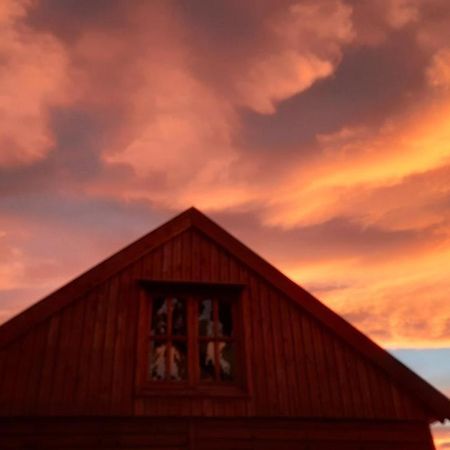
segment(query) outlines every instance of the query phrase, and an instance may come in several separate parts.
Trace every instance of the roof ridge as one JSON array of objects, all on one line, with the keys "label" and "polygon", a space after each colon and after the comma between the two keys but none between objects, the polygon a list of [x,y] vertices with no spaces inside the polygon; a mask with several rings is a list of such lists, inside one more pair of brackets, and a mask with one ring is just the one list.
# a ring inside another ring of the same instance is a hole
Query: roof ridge
[{"label": "roof ridge", "polygon": [[80,292],[84,293],[90,290],[131,263],[192,226],[192,217],[200,212],[193,207],[188,209],[132,242],[99,262],[51,293],[42,298],[0,325],[0,349],[26,332],[32,327],[43,321],[51,315],[77,299],[81,295],[76,295]]},{"label": "roof ridge", "polygon": [[132,262],[188,229],[194,227],[268,281],[288,298],[314,317],[366,358],[375,363],[408,390],[432,413],[435,420],[443,420],[450,417],[450,400],[435,388],[356,328],[252,250],[195,207],[191,207],[107,258],[0,326],[0,348],[6,345],[78,298],[84,293],[121,270]]}]

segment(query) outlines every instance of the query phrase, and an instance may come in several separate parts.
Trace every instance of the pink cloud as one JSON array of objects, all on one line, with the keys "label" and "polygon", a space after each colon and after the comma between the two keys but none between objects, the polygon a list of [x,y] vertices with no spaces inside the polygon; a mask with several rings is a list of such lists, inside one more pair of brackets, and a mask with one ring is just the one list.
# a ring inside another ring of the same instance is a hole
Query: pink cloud
[{"label": "pink cloud", "polygon": [[[87,85],[94,105],[106,104],[111,97],[127,110],[125,121],[115,131],[116,141],[102,151],[104,161],[111,166],[129,166],[135,175],[117,185],[113,180],[99,180],[88,188],[88,192],[106,193],[127,198],[147,198],[154,203],[175,208],[194,203],[204,207],[227,207],[255,200],[256,196],[248,182],[236,179],[236,166],[246,166],[235,143],[239,130],[239,108],[245,106],[261,113],[273,113],[278,102],[307,89],[317,80],[331,75],[339,63],[343,47],[352,40],[351,8],[338,1],[320,3],[306,2],[273,12],[263,19],[264,40],[254,55],[237,55],[236,66],[224,68],[229,72],[229,84],[222,89],[214,79],[206,80],[197,72],[215,61],[199,60],[193,56],[192,42],[185,40],[191,31],[188,25],[172,7],[162,4],[153,4],[129,13],[129,19],[133,24],[126,45],[114,30],[83,33],[75,46],[75,55],[85,73],[89,68]],[[92,74],[102,74],[111,71],[119,72],[123,90],[98,81]],[[161,178],[162,173],[167,189],[150,189],[152,178]],[[125,61],[119,68],[115,62],[119,60]],[[148,27],[149,20],[156,26]],[[240,170],[242,179],[247,175]],[[300,27],[300,23],[309,25]]]},{"label": "pink cloud", "polygon": [[2,38],[0,42],[0,54],[3,62],[0,71],[0,90],[1,94],[0,113],[0,166],[11,166],[30,163],[43,158],[50,151],[54,141],[48,122],[47,110],[52,106],[66,102],[72,95],[69,88],[68,75],[68,59],[63,47],[54,37],[49,34],[34,31],[22,22],[30,2],[5,0],[0,8],[0,27]]},{"label": "pink cloud", "polygon": [[[193,3],[144,2],[116,11],[112,6],[108,23],[75,4],[55,4],[38,26],[26,15],[40,3],[2,2],[0,13],[3,36],[0,50],[7,64],[0,74],[0,92],[6,92],[0,103],[0,184],[12,192],[49,191],[85,197],[87,204],[100,198],[126,205],[138,200],[146,207],[176,212],[194,204],[208,213],[247,213],[263,232],[257,248],[288,273],[381,342],[436,346],[449,341],[445,296],[449,288],[445,273],[450,249],[448,240],[449,108],[447,85],[448,9],[442,1],[379,0],[375,1],[307,1],[295,2],[261,2],[261,9],[250,8],[246,2],[224,2],[219,14],[204,3],[198,12]],[[113,238],[93,252],[88,242],[99,242],[91,227],[73,228],[79,217],[63,223],[48,222],[43,213],[34,217],[11,216],[8,210],[0,223],[0,245],[9,262],[0,266],[0,290],[20,289],[34,284],[43,290],[55,287],[117,247]],[[70,230],[72,254],[54,244],[53,254],[34,248],[30,235],[39,233],[41,241],[52,240],[56,232],[66,237]],[[301,245],[276,246],[286,236],[294,240],[295,232],[302,236]],[[338,222],[351,225],[343,238],[329,230]],[[252,123],[260,140],[245,135]],[[237,220],[231,223],[237,233],[247,226]],[[395,57],[396,64],[392,74],[385,65]],[[372,244],[364,245],[370,230],[375,230]],[[427,319],[423,306],[424,298],[433,317]],[[244,241],[252,243],[254,232],[249,230]],[[88,139],[77,143],[85,126]],[[370,70],[364,65],[373,60]]]},{"label": "pink cloud", "polygon": [[387,22],[392,28],[397,29],[403,27],[408,24],[412,22],[416,22],[419,18],[419,12],[420,2],[417,0],[391,0],[387,2],[386,16]]},{"label": "pink cloud", "polygon": [[267,19],[267,29],[270,46],[259,50],[256,55],[243,64],[242,70],[235,74],[238,95],[237,102],[249,107],[262,114],[274,113],[278,102],[306,90],[315,82],[332,74],[340,60],[342,47],[353,40],[353,32],[351,18],[352,9],[340,1],[322,2],[307,1],[291,5],[287,10]]}]

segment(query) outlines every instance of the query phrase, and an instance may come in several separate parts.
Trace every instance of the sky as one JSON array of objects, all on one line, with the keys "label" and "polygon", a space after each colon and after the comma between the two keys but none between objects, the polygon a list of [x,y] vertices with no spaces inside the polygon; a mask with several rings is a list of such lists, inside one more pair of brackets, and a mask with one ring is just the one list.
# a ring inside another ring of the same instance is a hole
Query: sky
[{"label": "sky", "polygon": [[[195,0],[95,0],[1,0],[0,13],[0,322],[6,320],[91,266],[190,206],[194,205],[450,396],[450,3],[446,0]],[[450,446],[450,429],[436,429],[436,441],[442,450]]]}]

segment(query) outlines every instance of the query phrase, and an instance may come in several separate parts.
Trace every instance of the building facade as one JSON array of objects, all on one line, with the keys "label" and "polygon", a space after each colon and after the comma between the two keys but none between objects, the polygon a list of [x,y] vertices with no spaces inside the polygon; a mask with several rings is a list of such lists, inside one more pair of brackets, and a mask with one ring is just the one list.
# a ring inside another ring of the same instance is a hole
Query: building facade
[{"label": "building facade", "polygon": [[193,449],[424,450],[434,449],[428,424],[450,417],[450,401],[401,363],[193,207],[101,263],[0,327],[0,449]]}]

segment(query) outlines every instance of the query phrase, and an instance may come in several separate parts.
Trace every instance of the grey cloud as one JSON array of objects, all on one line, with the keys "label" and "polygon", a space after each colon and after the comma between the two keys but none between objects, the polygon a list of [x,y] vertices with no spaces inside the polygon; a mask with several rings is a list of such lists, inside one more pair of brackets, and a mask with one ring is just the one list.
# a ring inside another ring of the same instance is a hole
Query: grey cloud
[{"label": "grey cloud", "polygon": [[242,111],[243,129],[241,141],[247,148],[259,152],[275,152],[278,159],[280,156],[280,148],[288,149],[285,153],[286,159],[293,153],[316,152],[314,145],[316,135],[336,132],[343,127],[363,125],[375,127],[379,126],[391,115],[418,101],[424,93],[425,81],[423,68],[430,57],[418,50],[415,36],[410,29],[398,32],[380,46],[370,48],[364,47],[352,47],[347,50],[333,77],[318,82],[309,89],[279,104],[276,115],[263,115],[248,111]]}]

